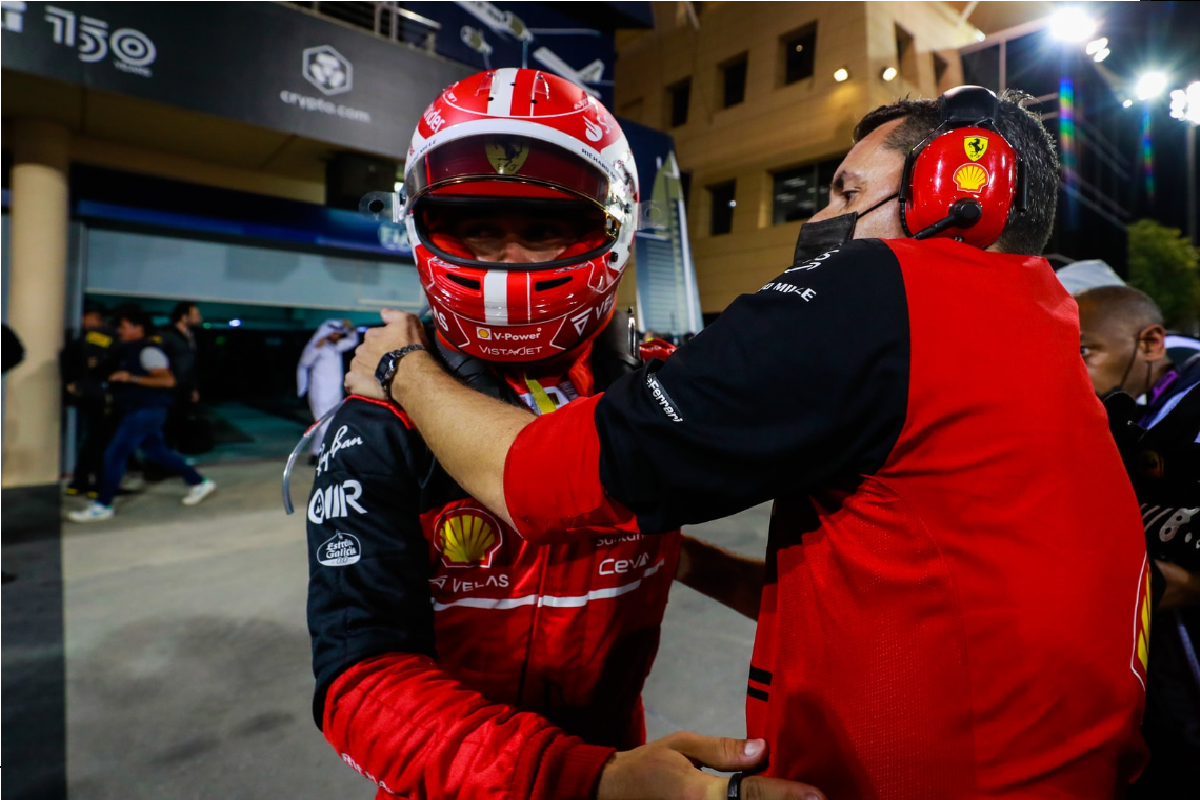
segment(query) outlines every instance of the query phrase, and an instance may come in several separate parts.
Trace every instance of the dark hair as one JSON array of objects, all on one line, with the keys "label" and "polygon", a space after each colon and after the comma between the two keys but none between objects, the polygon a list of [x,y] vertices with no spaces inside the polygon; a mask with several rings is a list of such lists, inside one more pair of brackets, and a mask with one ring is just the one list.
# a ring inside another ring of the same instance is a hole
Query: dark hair
[{"label": "dark hair", "polygon": [[190,313],[191,309],[197,306],[196,302],[189,301],[185,301],[176,304],[173,308],[169,316],[170,324],[175,325]]},{"label": "dark hair", "polygon": [[[1040,255],[1052,234],[1057,204],[1058,164],[1056,145],[1037,116],[1023,106],[1033,97],[1021,91],[1007,90],[1000,95],[1000,113],[996,123],[998,130],[1015,149],[1026,165],[1028,207],[1023,214],[1013,206],[1005,229],[995,244],[1005,253]],[[905,99],[872,110],[854,128],[854,141],[860,141],[886,122],[901,118],[905,119],[887,138],[885,146],[902,152],[906,155],[942,123],[937,99]]]},{"label": "dark hair", "polygon": [[113,315],[117,322],[126,321],[133,325],[141,327],[145,333],[150,333],[152,326],[151,317],[139,306],[135,304],[123,304],[114,310]]}]

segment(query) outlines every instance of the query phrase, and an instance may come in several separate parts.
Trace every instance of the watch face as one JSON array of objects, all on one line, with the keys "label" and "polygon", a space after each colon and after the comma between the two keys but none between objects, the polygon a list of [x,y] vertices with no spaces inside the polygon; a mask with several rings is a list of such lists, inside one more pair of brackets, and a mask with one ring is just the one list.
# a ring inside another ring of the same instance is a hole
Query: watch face
[{"label": "watch face", "polygon": [[394,352],[384,354],[380,361],[376,371],[376,378],[381,384],[385,384],[391,377],[394,373],[396,364],[396,357]]}]

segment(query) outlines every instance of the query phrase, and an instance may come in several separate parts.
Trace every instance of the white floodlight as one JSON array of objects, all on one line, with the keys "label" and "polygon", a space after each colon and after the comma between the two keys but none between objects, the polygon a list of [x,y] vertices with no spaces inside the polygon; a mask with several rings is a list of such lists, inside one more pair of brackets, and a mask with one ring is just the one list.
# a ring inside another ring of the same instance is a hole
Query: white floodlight
[{"label": "white floodlight", "polygon": [[1189,84],[1186,90],[1175,90],[1170,93],[1170,115],[1174,118],[1200,125],[1200,81]]},{"label": "white floodlight", "polygon": [[1130,108],[1133,104],[1133,100],[1129,99],[1127,99],[1123,101],[1122,106],[1124,108]]},{"label": "white floodlight", "polygon": [[1052,16],[1050,26],[1052,35],[1058,40],[1070,42],[1080,42],[1089,39],[1094,33],[1097,27],[1097,22],[1086,14],[1081,7],[1069,7],[1058,11]]},{"label": "white floodlight", "polygon": [[1151,99],[1160,95],[1166,90],[1167,84],[1167,78],[1165,74],[1161,72],[1155,71],[1144,74],[1138,81],[1136,88],[1136,93],[1139,100],[1146,100]]},{"label": "white floodlight", "polygon": [[977,30],[975,33],[975,39],[979,42],[983,42],[988,36],[981,30]]},{"label": "white floodlight", "polygon": [[881,78],[885,81],[892,81],[898,74],[897,69],[888,65],[881,73]]},{"label": "white floodlight", "polygon": [[843,82],[849,78],[849,71],[845,68],[840,68],[834,72],[834,77],[835,81],[839,82]]},{"label": "white floodlight", "polygon": [[1108,56],[1111,52],[1108,48],[1104,48],[1095,54],[1093,58],[1096,63],[1100,63],[1104,61]]},{"label": "white floodlight", "polygon": [[1094,55],[1107,48],[1108,42],[1107,38],[1099,38],[1088,43],[1085,49],[1086,54],[1090,55]]},{"label": "white floodlight", "polygon": [[241,327],[242,323],[241,319],[230,319],[228,325],[231,327]]}]

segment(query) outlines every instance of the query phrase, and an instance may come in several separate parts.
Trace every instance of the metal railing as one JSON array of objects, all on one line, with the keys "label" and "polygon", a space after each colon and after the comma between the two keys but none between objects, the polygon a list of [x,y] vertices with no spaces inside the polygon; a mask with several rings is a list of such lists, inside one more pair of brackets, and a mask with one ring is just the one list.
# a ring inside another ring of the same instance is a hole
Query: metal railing
[{"label": "metal railing", "polygon": [[435,50],[436,36],[442,24],[400,6],[397,2],[314,2],[284,2],[288,5],[371,32],[384,39],[410,44],[431,52]]}]

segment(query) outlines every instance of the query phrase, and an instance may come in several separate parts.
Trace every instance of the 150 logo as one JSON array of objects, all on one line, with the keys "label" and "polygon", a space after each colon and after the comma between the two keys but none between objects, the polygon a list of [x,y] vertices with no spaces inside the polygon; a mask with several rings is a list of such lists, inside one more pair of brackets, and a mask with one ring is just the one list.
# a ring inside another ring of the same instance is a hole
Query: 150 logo
[{"label": "150 logo", "polygon": [[145,77],[150,77],[152,73],[148,68],[156,59],[157,51],[153,41],[141,31],[130,28],[120,28],[110,31],[108,22],[94,17],[80,16],[69,10],[47,5],[45,19],[52,25],[52,38],[55,44],[78,48],[78,58],[85,63],[98,63],[111,53],[115,58],[113,63],[118,69]]}]

